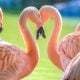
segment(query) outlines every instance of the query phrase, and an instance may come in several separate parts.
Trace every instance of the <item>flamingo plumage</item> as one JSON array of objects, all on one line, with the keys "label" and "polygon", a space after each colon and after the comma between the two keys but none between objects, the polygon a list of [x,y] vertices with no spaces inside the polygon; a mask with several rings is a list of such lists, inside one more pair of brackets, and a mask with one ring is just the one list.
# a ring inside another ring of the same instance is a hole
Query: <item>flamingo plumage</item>
[{"label": "flamingo plumage", "polygon": [[[15,45],[2,40],[0,40],[0,80],[19,80],[26,76],[27,76],[32,73],[32,72],[38,63],[39,57],[39,50],[37,44],[34,39],[29,29],[27,28],[29,27],[26,23],[29,18],[36,26],[36,27],[38,31],[40,27],[41,29],[42,23],[40,17],[40,15],[37,9],[38,8],[32,7],[28,7],[24,9],[20,15],[19,22],[19,28],[22,35],[22,37],[24,41],[25,45],[27,49],[28,50],[24,51],[19,48]],[[3,14],[1,8],[0,10],[0,32],[2,29],[2,24]]]},{"label": "flamingo plumage", "polygon": [[64,73],[62,80],[80,80],[80,51],[72,60],[67,67]]}]

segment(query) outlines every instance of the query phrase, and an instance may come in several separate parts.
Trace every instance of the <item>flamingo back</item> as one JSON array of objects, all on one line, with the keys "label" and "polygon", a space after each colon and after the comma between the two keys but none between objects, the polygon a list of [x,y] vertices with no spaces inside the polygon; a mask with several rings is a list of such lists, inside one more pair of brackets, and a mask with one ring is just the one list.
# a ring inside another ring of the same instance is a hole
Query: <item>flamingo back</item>
[{"label": "flamingo back", "polygon": [[80,33],[76,32],[74,33],[72,33],[65,37],[63,39],[60,44],[58,50],[59,48],[60,55],[59,53],[60,56],[61,64],[64,70],[65,70],[68,65],[73,58],[80,52]]},{"label": "flamingo back", "polygon": [[59,50],[61,54],[65,54],[67,56],[72,59],[73,58],[77,55],[78,52],[80,52],[80,34],[76,32],[76,33],[69,34],[68,36],[64,37],[62,41],[59,46]]},{"label": "flamingo back", "polygon": [[22,52],[23,54],[25,53],[16,47],[16,46],[8,44],[0,44],[0,80],[17,80],[18,77],[19,79],[20,74],[22,71],[25,65],[23,59],[23,57]]}]

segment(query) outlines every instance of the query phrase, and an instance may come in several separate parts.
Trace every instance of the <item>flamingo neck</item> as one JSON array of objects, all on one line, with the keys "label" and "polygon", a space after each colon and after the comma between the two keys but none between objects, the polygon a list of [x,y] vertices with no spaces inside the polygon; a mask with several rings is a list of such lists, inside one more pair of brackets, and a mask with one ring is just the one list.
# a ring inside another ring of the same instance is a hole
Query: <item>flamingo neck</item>
[{"label": "flamingo neck", "polygon": [[35,42],[33,38],[31,33],[28,28],[28,25],[26,24],[27,16],[23,15],[21,15],[20,18],[19,23],[20,27],[19,27],[24,41],[26,47],[29,53],[29,51],[31,51],[35,50],[36,51],[37,50],[36,46],[37,47]]},{"label": "flamingo neck", "polygon": [[[26,73],[27,75],[30,74],[35,67],[38,62],[39,55],[39,51],[37,47],[37,45],[34,40],[31,33],[28,28],[28,25],[26,24],[27,16],[26,16],[22,14],[21,15],[19,21],[19,28],[21,33],[26,47],[28,51],[26,52],[29,54],[23,54],[25,55],[24,59],[25,65],[25,67],[28,72],[24,71],[21,73],[21,75],[23,78]],[[27,64],[28,66],[29,67],[26,66]],[[27,69],[28,67],[28,71]],[[25,69],[24,68],[24,70],[25,70]]]},{"label": "flamingo neck", "polygon": [[62,26],[62,19],[60,13],[56,10],[57,11],[53,11],[53,15],[52,16],[54,20],[54,24],[52,34],[50,39],[50,43],[51,41],[54,46],[57,46],[59,37],[61,32]]},{"label": "flamingo neck", "polygon": [[49,57],[51,60],[56,66],[62,70],[63,70],[60,59],[58,47],[58,41],[60,34],[62,26],[62,20],[60,15],[58,11],[54,8],[53,7],[50,13],[50,18],[51,16],[54,20],[54,24],[52,33],[48,44],[48,49],[47,47]]}]

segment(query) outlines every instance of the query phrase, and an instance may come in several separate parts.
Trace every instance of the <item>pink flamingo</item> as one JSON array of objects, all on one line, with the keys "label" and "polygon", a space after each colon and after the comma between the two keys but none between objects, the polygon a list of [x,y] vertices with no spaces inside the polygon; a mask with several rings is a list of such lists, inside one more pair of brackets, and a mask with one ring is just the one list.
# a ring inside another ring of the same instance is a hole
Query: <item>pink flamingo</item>
[{"label": "pink flamingo", "polygon": [[[26,24],[26,20],[30,19],[35,25],[36,23],[36,26],[38,30],[38,34],[42,34],[44,32],[43,29],[44,28],[41,28],[42,25],[39,12],[38,11],[35,7],[27,7],[29,8],[25,8],[22,12],[19,19],[19,28],[23,38],[25,45],[27,49],[27,51],[25,52],[14,45],[9,43],[2,40],[0,40],[0,80],[19,80],[24,77],[28,75],[33,71],[37,64],[39,59],[39,51],[36,43],[35,40],[34,40],[32,35],[28,28],[28,25]],[[0,10],[0,32],[2,29],[2,22],[3,14],[1,8]]]},{"label": "pink flamingo", "polygon": [[[67,67],[64,73],[64,75],[62,79],[63,80],[80,80],[80,69],[79,71],[80,67],[80,51],[72,60]],[[76,28],[76,31],[79,32],[80,32],[80,24],[78,24]]]},{"label": "pink flamingo", "polygon": [[61,16],[59,12],[56,8],[52,7],[53,6],[45,5],[47,6],[42,6],[40,9],[40,13],[43,24],[48,20],[51,18],[55,19],[54,20],[54,28],[51,35],[50,39],[48,43],[48,49],[47,47],[48,55],[48,56],[53,63],[59,68],[63,71],[64,71],[70,62],[77,54],[80,50],[80,35],[79,28],[76,29],[76,32],[70,34],[63,38],[63,39],[59,45],[58,44],[59,37],[62,29],[62,20]]}]

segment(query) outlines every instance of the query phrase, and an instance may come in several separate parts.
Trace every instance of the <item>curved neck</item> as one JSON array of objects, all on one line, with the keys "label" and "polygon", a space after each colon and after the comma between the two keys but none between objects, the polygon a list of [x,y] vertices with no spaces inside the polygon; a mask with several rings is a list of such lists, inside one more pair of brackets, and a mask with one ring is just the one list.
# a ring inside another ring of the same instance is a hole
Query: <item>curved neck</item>
[{"label": "curved neck", "polygon": [[54,19],[54,23],[53,30],[51,35],[50,42],[52,42],[52,45],[56,47],[57,47],[58,41],[62,27],[62,19],[60,13],[54,9],[54,11],[52,13],[52,18]]},{"label": "curved neck", "polygon": [[[39,55],[39,51],[36,43],[33,38],[31,33],[30,32],[28,28],[28,24],[27,26],[26,21],[28,18],[28,14],[24,12],[20,15],[19,23],[19,27],[24,41],[26,47],[28,51],[26,52],[29,54],[22,54],[25,56],[23,57],[25,64],[25,68],[22,70],[24,70],[21,74],[21,77],[25,77],[23,76],[26,75],[27,73],[27,75],[31,73],[37,64],[38,62]],[[27,70],[25,70],[25,69],[26,69]]]},{"label": "curved neck", "polygon": [[53,31],[50,38],[48,45],[48,53],[51,60],[55,65],[63,71],[63,68],[62,68],[59,54],[58,47],[58,41],[62,27],[62,20],[60,15],[58,11],[54,9],[53,9],[51,17],[55,20],[54,21]]},{"label": "curved neck", "polygon": [[19,23],[20,26],[19,27],[24,41],[26,47],[29,53],[31,51],[36,51],[37,49],[37,47],[35,42],[33,38],[31,33],[30,32],[28,28],[28,25],[26,23],[27,18],[26,14],[23,14],[20,16]]}]

